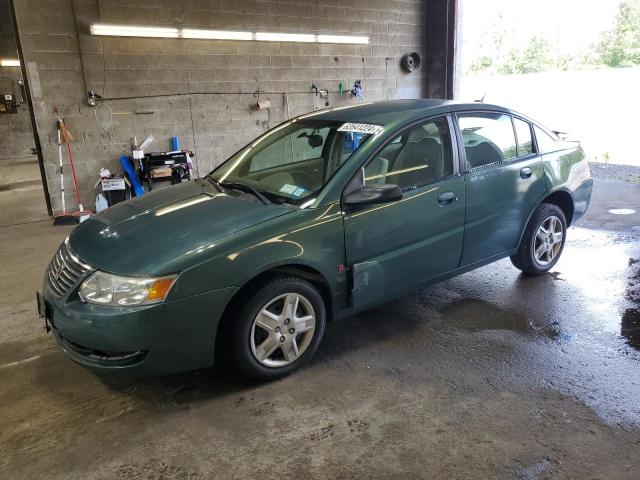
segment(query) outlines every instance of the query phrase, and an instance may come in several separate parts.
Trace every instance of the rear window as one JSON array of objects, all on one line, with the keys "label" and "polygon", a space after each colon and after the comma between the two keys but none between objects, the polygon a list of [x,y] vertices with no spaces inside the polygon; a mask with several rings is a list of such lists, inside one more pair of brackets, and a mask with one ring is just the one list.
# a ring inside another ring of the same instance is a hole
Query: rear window
[{"label": "rear window", "polygon": [[558,150],[558,142],[552,137],[540,128],[534,125],[534,129],[539,153],[548,153],[553,152]]}]

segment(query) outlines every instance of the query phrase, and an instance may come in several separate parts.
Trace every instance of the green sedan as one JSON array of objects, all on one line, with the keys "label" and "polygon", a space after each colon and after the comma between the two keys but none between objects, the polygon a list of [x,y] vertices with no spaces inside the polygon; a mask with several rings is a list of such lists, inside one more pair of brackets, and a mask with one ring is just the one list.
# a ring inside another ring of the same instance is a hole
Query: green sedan
[{"label": "green sedan", "polygon": [[326,109],[294,118],[270,130],[244,147],[204,178],[149,193],[95,215],[77,227],[59,249],[49,265],[37,306],[62,350],[79,363],[96,369],[121,370],[149,375],[209,367],[223,353],[244,375],[263,380],[278,379],[305,364],[316,352],[328,323],[505,257],[526,274],[541,274],[554,267],[564,248],[567,228],[584,214],[590,201],[592,181],[584,152],[577,142],[566,141],[523,115],[498,106],[431,100],[401,100]]}]

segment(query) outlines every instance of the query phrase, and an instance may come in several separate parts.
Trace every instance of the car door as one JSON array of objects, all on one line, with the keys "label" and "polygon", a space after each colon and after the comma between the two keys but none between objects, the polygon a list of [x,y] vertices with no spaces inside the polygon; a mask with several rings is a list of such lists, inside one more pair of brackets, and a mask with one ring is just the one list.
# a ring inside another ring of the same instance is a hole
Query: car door
[{"label": "car door", "polygon": [[462,165],[466,196],[466,221],[461,266],[471,265],[506,253],[517,248],[530,213],[546,194],[542,158],[535,151],[532,135],[531,124],[519,118],[500,112],[473,112],[457,114],[459,140],[462,144]]},{"label": "car door", "polygon": [[462,248],[465,198],[464,181],[457,171],[457,151],[452,142],[452,122],[448,116],[423,121],[408,128],[390,140],[368,161],[363,170],[365,184],[392,184],[400,186],[403,192],[403,198],[395,202],[348,209],[344,212],[345,241],[347,262],[353,273],[352,305],[356,308],[380,302],[393,297],[425,281],[455,269],[458,265]]}]

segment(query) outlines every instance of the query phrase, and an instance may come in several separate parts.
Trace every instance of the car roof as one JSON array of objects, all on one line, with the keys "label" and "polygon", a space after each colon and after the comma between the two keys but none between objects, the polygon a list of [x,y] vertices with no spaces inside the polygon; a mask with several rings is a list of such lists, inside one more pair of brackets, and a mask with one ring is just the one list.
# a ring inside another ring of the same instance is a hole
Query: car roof
[{"label": "car roof", "polygon": [[438,99],[405,99],[363,103],[346,106],[333,107],[297,117],[301,119],[310,118],[322,120],[333,120],[347,122],[367,123],[385,126],[391,123],[404,123],[419,119],[427,116],[454,111],[475,110],[488,110],[510,112],[510,110],[499,106],[481,103],[468,103]]}]

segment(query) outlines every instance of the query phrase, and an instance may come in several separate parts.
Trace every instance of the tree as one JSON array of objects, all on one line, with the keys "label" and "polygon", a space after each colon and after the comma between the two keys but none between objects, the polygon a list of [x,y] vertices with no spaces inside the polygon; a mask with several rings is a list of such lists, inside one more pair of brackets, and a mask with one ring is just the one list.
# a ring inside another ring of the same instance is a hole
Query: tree
[{"label": "tree", "polygon": [[512,49],[509,53],[507,59],[498,68],[499,73],[506,74],[514,74],[535,73],[544,71],[551,67],[554,63],[549,57],[549,44],[545,39],[537,37],[532,37],[529,41],[527,45],[523,50],[517,49]]},{"label": "tree", "polygon": [[596,48],[599,63],[613,67],[620,67],[640,64],[640,0],[625,0],[619,4],[613,29],[603,33],[600,41]]},{"label": "tree", "polygon": [[480,57],[473,61],[470,67],[470,71],[475,72],[481,72],[486,71],[491,69],[494,63],[493,58],[485,55]]}]

